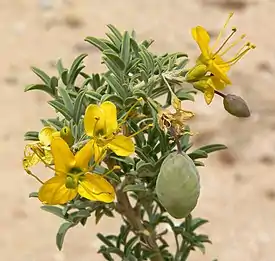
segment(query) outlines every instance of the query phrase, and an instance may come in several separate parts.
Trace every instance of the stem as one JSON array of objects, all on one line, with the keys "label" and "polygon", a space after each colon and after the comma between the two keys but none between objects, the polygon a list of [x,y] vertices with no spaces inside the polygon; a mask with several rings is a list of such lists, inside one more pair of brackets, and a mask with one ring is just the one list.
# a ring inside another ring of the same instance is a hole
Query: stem
[{"label": "stem", "polygon": [[151,261],[164,261],[161,254],[157,244],[156,241],[155,233],[148,233],[143,224],[141,219],[139,214],[138,216],[135,210],[132,206],[131,206],[128,195],[124,192],[123,191],[124,184],[127,183],[127,177],[126,177],[120,188],[116,190],[117,200],[116,209],[118,213],[119,213],[125,217],[132,227],[134,233],[138,235],[140,235],[141,241],[152,250],[155,255],[150,258]]},{"label": "stem", "polygon": [[225,98],[226,95],[216,90],[214,92],[218,95],[222,97],[223,98]]},{"label": "stem", "polygon": [[180,141],[176,133],[174,128],[172,127],[169,128],[170,132],[174,138],[176,145],[178,153],[178,154],[182,154],[182,149]]}]

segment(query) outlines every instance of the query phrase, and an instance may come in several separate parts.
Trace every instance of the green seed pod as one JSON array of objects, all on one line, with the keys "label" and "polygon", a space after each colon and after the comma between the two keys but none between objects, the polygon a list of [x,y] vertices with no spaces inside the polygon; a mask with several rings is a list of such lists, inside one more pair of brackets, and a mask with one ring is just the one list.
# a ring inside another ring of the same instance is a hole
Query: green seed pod
[{"label": "green seed pod", "polygon": [[63,140],[67,141],[66,142],[69,146],[70,148],[74,143],[74,138],[72,134],[71,129],[68,127],[67,126],[63,127],[60,131],[60,136]]},{"label": "green seed pod", "polygon": [[157,179],[156,186],[156,192],[159,199],[161,203],[170,215],[176,218],[185,218],[195,207],[197,203],[200,192],[200,183],[199,174],[196,167],[191,158],[187,154],[183,153],[184,154],[171,153],[163,162]]},{"label": "green seed pod", "polygon": [[234,116],[239,117],[250,117],[250,111],[245,101],[240,97],[235,95],[229,94],[225,96],[223,102],[225,110]]},{"label": "green seed pod", "polygon": [[67,176],[66,178],[66,182],[65,184],[66,188],[71,189],[75,189],[77,187],[77,183],[76,179],[71,176]]}]

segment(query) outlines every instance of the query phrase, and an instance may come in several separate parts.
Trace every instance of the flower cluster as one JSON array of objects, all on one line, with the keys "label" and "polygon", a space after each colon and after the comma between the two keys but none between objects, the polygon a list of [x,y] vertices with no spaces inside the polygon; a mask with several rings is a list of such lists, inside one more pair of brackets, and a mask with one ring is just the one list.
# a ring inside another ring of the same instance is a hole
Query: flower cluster
[{"label": "flower cluster", "polygon": [[[39,134],[39,141],[26,145],[23,162],[24,167],[27,172],[31,173],[29,168],[35,165],[39,162],[43,162],[47,166],[53,170],[56,175],[43,183],[39,191],[38,196],[41,202],[52,205],[59,204],[64,204],[73,199],[79,194],[80,196],[90,200],[104,202],[108,203],[113,201],[115,197],[115,192],[114,188],[106,178],[101,175],[92,172],[95,166],[101,163],[109,149],[119,156],[130,156],[134,151],[134,144],[131,137],[127,137],[120,133],[120,126],[117,119],[117,111],[116,106],[111,102],[107,101],[100,105],[92,104],[87,107],[84,117],[84,126],[86,134],[89,138],[83,147],[74,154],[72,150],[73,142],[73,137],[69,127],[64,127],[59,133],[52,127],[46,127],[41,130]],[[93,166],[88,165],[93,158]]]},{"label": "flower cluster", "polygon": [[190,69],[186,76],[186,81],[192,83],[195,88],[201,90],[204,94],[205,100],[207,104],[211,103],[215,93],[215,91],[223,90],[226,86],[232,84],[227,74],[230,68],[252,49],[256,46],[247,41],[243,45],[231,59],[225,59],[224,57],[231,49],[244,40],[247,35],[242,35],[236,40],[231,43],[228,43],[238,30],[234,27],[228,37],[221,43],[221,39],[224,34],[226,28],[233,13],[230,13],[228,18],[218,36],[213,46],[210,48],[210,37],[206,29],[201,26],[198,26],[192,29],[192,37],[197,43],[201,52],[194,67]]}]

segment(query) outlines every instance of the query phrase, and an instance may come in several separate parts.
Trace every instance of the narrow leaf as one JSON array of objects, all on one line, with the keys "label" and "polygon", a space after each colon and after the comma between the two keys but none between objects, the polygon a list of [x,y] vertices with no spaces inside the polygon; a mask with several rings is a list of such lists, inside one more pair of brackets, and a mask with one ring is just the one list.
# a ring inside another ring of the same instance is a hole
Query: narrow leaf
[{"label": "narrow leaf", "polygon": [[64,123],[58,119],[48,119],[45,121],[49,124],[47,125],[50,125],[57,129],[58,130],[62,129],[64,127]]},{"label": "narrow leaf", "polygon": [[52,88],[46,85],[42,84],[29,84],[31,85],[27,85],[24,90],[25,92],[33,90],[36,90],[43,91],[51,95],[51,96],[55,96],[54,95]]},{"label": "narrow leaf", "polygon": [[113,51],[107,50],[102,53],[106,56],[116,64],[120,69],[120,70],[124,70],[125,66],[125,64],[123,60],[116,54]]},{"label": "narrow leaf", "polygon": [[76,74],[77,70],[81,64],[85,57],[87,57],[88,54],[82,54],[78,56],[73,62],[69,71],[68,75],[68,79],[69,83],[73,83],[76,77]]},{"label": "narrow leaf", "polygon": [[62,72],[61,77],[62,81],[66,86],[68,83],[68,70],[66,69]]},{"label": "narrow leaf", "polygon": [[49,101],[48,103],[59,112],[68,120],[70,121],[72,117],[72,115],[68,109],[60,102],[56,100],[52,100],[54,101]]},{"label": "narrow leaf", "polygon": [[115,247],[115,245],[107,238],[102,234],[100,233],[98,233],[97,236],[104,244],[110,247]]},{"label": "narrow leaf", "polygon": [[75,101],[73,113],[73,118],[75,123],[78,124],[80,119],[82,115],[82,111],[83,101],[85,96],[85,92],[83,91],[79,93]]},{"label": "narrow leaf", "polygon": [[60,58],[57,62],[57,65],[56,66],[60,76],[61,76],[63,72],[65,69],[62,63],[62,61]]},{"label": "narrow leaf", "polygon": [[199,149],[194,151],[193,152],[188,154],[189,157],[193,160],[201,158],[207,158],[208,156],[208,154],[203,150]]},{"label": "narrow leaf", "polygon": [[51,88],[54,95],[56,92],[56,88],[58,85],[58,78],[54,76],[52,78],[51,76],[50,85]]},{"label": "narrow leaf", "polygon": [[225,145],[221,144],[210,144],[212,145],[207,145],[199,148],[199,150],[205,151],[206,153],[210,153],[220,150],[228,149],[227,148]]},{"label": "narrow leaf", "polygon": [[50,79],[51,79],[45,72],[40,69],[35,67],[31,67],[32,71],[47,85],[51,84],[50,83]]},{"label": "narrow leaf", "polygon": [[119,94],[122,98],[125,98],[126,96],[126,94],[119,82],[111,75],[105,75],[107,74],[103,75],[104,78],[109,85],[115,93]]},{"label": "narrow leaf", "polygon": [[126,31],[123,36],[121,50],[120,56],[123,61],[125,65],[126,68],[130,60],[130,46],[131,48],[130,41],[130,36],[128,32]]},{"label": "narrow leaf", "polygon": [[103,51],[109,49],[108,45],[101,40],[97,38],[93,37],[89,36],[91,37],[86,37],[85,40],[86,41],[91,44],[97,48],[101,51]]},{"label": "narrow leaf", "polygon": [[59,250],[63,249],[62,248],[65,236],[68,230],[76,225],[76,224],[69,222],[65,222],[67,223],[63,223],[60,227],[56,236],[56,244]]},{"label": "narrow leaf", "polygon": [[24,140],[38,141],[39,140],[38,136],[38,132],[36,131],[29,131],[27,132],[26,132],[24,136]]},{"label": "narrow leaf", "polygon": [[104,63],[108,68],[118,79],[122,78],[122,72],[120,68],[113,60],[106,56],[102,58],[102,59]]},{"label": "narrow leaf", "polygon": [[53,214],[61,218],[64,218],[64,215],[62,213],[62,209],[59,207],[54,206],[50,206],[44,205],[45,206],[41,206],[41,209]]},{"label": "narrow leaf", "polygon": [[120,42],[122,40],[122,36],[120,32],[118,32],[120,31],[116,29],[116,27],[111,24],[108,24],[107,26],[116,37]]},{"label": "narrow leaf", "polygon": [[65,90],[65,86],[60,86],[58,89],[59,92],[61,96],[65,106],[72,115],[74,107],[73,105],[73,102],[66,89]]},{"label": "narrow leaf", "polygon": [[94,91],[87,91],[86,90],[85,95],[95,101],[100,101],[102,97],[100,94]]},{"label": "narrow leaf", "polygon": [[123,192],[131,191],[135,191],[144,192],[146,191],[146,189],[143,184],[138,184],[134,185],[127,185],[123,188]]},{"label": "narrow leaf", "polygon": [[38,198],[38,192],[32,192],[29,194],[29,198]]}]

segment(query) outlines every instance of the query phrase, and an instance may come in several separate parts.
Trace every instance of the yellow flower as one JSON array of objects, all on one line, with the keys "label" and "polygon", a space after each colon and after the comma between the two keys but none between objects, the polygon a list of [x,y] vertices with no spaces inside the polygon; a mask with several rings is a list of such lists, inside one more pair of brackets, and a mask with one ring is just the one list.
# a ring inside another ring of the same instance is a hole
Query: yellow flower
[{"label": "yellow flower", "polygon": [[74,155],[71,151],[67,143],[61,137],[56,137],[52,139],[51,150],[54,159],[55,169],[55,176],[44,183],[39,191],[38,197],[43,203],[53,205],[60,204],[64,204],[75,198],[78,194],[83,197],[93,201],[100,201],[108,203],[112,202],[115,197],[115,192],[113,186],[105,179],[100,175],[88,172],[88,164],[93,155],[92,152],[91,143],[88,143]]},{"label": "yellow flower", "polygon": [[23,166],[25,170],[39,163],[42,159],[45,163],[50,164],[51,164],[53,160],[52,155],[50,151],[50,146],[53,136],[59,136],[59,133],[55,128],[48,126],[42,129],[39,133],[38,137],[39,141],[28,144],[25,146],[24,153]]},{"label": "yellow flower", "polygon": [[158,117],[159,125],[162,130],[166,132],[172,128],[176,135],[183,135],[186,124],[186,121],[190,119],[194,116],[194,113],[190,111],[183,110],[181,105],[181,101],[175,96],[174,96],[172,101],[172,105],[176,112],[172,112],[168,110],[162,110],[158,113]]},{"label": "yellow flower", "polygon": [[[232,36],[237,32],[237,28],[232,28],[232,30],[228,37],[220,44],[220,40],[223,35],[226,28],[230,19],[234,15],[231,12],[227,20],[219,34],[213,46],[214,47],[210,47],[210,37],[207,31],[202,26],[198,26],[192,29],[192,34],[193,38],[197,43],[200,49],[201,53],[197,61],[197,65],[194,67],[200,66],[200,70],[190,70],[190,75],[186,77],[188,78],[189,76],[192,81],[196,73],[198,73],[198,76],[204,76],[208,71],[226,84],[231,84],[231,82],[227,75],[227,73],[231,66],[237,62],[250,50],[255,48],[255,46],[248,42],[244,44],[242,48],[230,59],[226,60],[222,57],[230,50],[245,38],[245,35],[241,35],[240,38],[227,45]],[[204,65],[206,67],[203,67],[200,65]]]},{"label": "yellow flower", "polygon": [[86,134],[91,137],[91,141],[90,141],[94,156],[94,160],[97,162],[101,161],[105,154],[108,149],[112,150],[116,155],[121,156],[128,156],[134,152],[134,144],[131,138],[123,135],[119,133],[119,127],[117,119],[117,111],[116,106],[111,102],[107,101],[99,105],[92,104],[87,107],[84,118],[84,125]]},{"label": "yellow flower", "polygon": [[222,90],[225,88],[226,84],[219,79],[218,77],[212,76],[204,76],[206,77],[202,77],[199,81],[193,83],[193,86],[197,89],[203,92],[205,100],[208,105],[212,102],[215,92],[215,90]]}]

